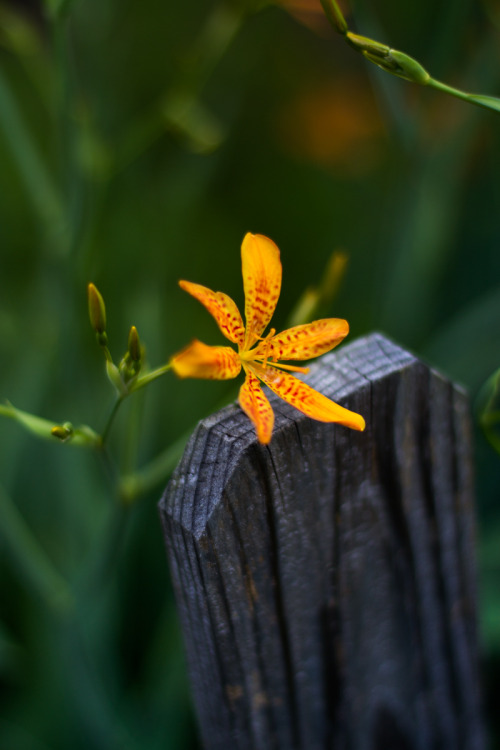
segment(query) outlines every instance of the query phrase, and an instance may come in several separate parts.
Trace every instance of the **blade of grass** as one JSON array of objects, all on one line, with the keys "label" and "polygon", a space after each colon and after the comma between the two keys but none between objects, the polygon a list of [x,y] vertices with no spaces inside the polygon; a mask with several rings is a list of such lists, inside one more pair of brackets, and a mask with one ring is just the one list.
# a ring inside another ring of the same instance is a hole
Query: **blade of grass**
[{"label": "blade of grass", "polygon": [[42,159],[26,126],[16,101],[11,92],[9,83],[0,69],[0,127],[4,132],[13,159],[38,217],[45,230],[49,244],[57,253],[62,253],[65,248],[65,226],[61,200],[53,181]]},{"label": "blade of grass", "polygon": [[73,604],[73,596],[68,584],[56,569],[25,522],[18,509],[0,484],[0,535],[4,540],[6,549],[12,561],[14,567],[24,578],[33,590],[53,609],[62,614],[70,610]]}]

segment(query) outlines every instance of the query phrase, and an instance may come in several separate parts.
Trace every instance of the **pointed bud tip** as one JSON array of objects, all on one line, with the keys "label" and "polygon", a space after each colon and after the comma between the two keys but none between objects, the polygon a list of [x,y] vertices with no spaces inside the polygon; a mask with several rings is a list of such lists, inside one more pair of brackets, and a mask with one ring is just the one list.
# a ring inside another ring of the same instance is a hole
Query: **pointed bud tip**
[{"label": "pointed bud tip", "polygon": [[132,326],[130,329],[128,341],[128,350],[131,360],[136,363],[140,362],[141,358],[141,349],[139,336],[136,327]]},{"label": "pointed bud tip", "polygon": [[106,313],[104,301],[102,296],[95,285],[93,283],[89,283],[87,288],[88,294],[88,305],[90,322],[93,329],[96,333],[101,335],[105,333],[106,327]]}]

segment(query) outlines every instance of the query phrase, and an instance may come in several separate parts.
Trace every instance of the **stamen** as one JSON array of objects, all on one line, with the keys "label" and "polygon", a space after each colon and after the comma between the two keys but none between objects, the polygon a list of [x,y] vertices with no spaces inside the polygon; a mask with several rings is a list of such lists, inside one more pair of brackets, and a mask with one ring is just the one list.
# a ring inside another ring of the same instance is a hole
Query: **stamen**
[{"label": "stamen", "polygon": [[[307,367],[302,367],[289,365],[277,362],[271,362],[269,366],[293,372],[296,372],[306,374],[311,370]],[[262,366],[265,367],[267,366],[267,357],[263,362],[261,362]]]},{"label": "stamen", "polygon": [[269,342],[271,338],[275,335],[277,329],[271,329],[266,337],[259,339],[266,343],[264,350],[265,353],[262,356],[263,362],[262,362],[264,369],[267,365],[269,348]]},{"label": "stamen", "polygon": [[272,328],[269,332],[265,337],[256,337],[261,341],[266,341],[271,338],[276,334],[276,329]]}]

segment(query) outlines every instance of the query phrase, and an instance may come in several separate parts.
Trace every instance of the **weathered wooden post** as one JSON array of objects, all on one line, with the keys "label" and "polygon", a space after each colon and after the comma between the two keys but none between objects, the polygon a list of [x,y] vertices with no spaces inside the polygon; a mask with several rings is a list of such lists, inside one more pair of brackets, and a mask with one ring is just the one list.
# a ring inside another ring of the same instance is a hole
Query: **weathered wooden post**
[{"label": "weathered wooden post", "polygon": [[411,355],[376,333],[323,357],[307,378],[313,387],[365,416],[368,425],[365,434],[311,420],[274,398],[276,429],[269,447],[257,444],[252,426],[237,406],[228,408],[201,423],[190,442],[160,505],[203,743],[210,750],[483,750],[484,740],[480,717],[475,614],[475,560],[470,428],[465,394]]}]

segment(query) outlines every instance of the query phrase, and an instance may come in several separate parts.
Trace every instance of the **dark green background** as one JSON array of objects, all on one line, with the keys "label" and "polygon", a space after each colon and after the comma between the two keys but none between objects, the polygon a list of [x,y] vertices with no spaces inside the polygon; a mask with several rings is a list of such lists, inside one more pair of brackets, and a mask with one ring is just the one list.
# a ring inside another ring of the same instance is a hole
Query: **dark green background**
[{"label": "dark green background", "polygon": [[[368,65],[329,28],[311,1],[312,13],[298,18],[279,6],[252,7],[250,2],[73,0],[64,19],[52,21],[39,3],[0,3],[0,398],[57,422],[87,423],[100,431],[114,399],[87,316],[86,284],[93,280],[106,299],[111,350],[118,360],[125,350],[129,325],[136,324],[153,367],[161,364],[194,336],[213,344],[224,342],[206,311],[176,286],[181,277],[227,292],[242,304],[239,246],[246,231],[267,234],[280,246],[284,270],[283,290],[273,325],[282,327],[305,287],[319,283],[332,250],[341,248],[349,253],[349,266],[341,290],[327,314],[349,319],[352,338],[379,329],[468,388],[473,402],[483,381],[500,365],[500,116],[389,76]],[[0,511],[0,743],[4,750],[60,750],[67,748],[181,749],[197,747],[183,658],[156,507],[167,476],[125,512],[118,510],[103,466],[90,452],[35,439],[13,422],[1,420],[0,483],[45,554],[77,593],[77,613],[66,614],[46,596],[9,533],[5,509]],[[500,94],[500,9],[496,2],[357,2],[350,7],[349,26],[416,57],[436,78],[478,93]],[[234,393],[234,384],[179,381],[169,374],[126,403],[112,432],[111,451],[126,468],[144,465]],[[482,661],[489,726],[494,734],[500,663],[500,505],[500,460],[477,430],[478,530]]]}]

